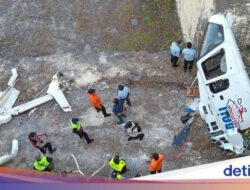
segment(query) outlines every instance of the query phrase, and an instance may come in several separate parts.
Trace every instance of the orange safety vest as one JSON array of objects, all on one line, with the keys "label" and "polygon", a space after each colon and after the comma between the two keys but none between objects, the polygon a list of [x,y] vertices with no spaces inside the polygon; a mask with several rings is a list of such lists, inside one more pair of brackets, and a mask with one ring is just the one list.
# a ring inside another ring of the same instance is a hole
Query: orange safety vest
[{"label": "orange safety vest", "polygon": [[150,170],[150,171],[155,172],[162,169],[164,157],[162,154],[159,154],[159,159],[158,160],[152,159],[151,160],[151,161],[148,165],[148,166]]},{"label": "orange safety vest", "polygon": [[101,102],[100,97],[95,93],[91,93],[93,94],[89,94],[89,99],[93,107],[101,109]]}]

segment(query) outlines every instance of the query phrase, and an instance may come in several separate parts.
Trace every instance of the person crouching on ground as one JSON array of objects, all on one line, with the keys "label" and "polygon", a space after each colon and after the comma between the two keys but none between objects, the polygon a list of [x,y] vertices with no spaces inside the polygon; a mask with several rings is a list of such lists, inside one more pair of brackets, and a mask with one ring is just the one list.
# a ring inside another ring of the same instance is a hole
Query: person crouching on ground
[{"label": "person crouching on ground", "polygon": [[40,154],[36,154],[38,155],[35,155],[35,160],[36,160],[33,164],[33,168],[34,170],[43,171],[52,171],[54,168],[53,158],[44,156],[41,156]]},{"label": "person crouching on ground", "polygon": [[39,135],[38,136],[36,132],[31,132],[29,135],[29,139],[35,148],[37,148],[44,154],[46,154],[46,150],[48,149],[50,153],[51,154],[56,151],[56,148],[53,149],[52,146],[53,145],[49,142],[45,142],[39,137],[44,136],[46,136],[47,139],[47,134],[45,133]]},{"label": "person crouching on ground", "polygon": [[124,127],[126,131],[126,132],[129,136],[128,141],[139,139],[140,141],[144,138],[144,134],[143,134],[140,126],[139,123],[131,121],[128,121],[125,125]]}]

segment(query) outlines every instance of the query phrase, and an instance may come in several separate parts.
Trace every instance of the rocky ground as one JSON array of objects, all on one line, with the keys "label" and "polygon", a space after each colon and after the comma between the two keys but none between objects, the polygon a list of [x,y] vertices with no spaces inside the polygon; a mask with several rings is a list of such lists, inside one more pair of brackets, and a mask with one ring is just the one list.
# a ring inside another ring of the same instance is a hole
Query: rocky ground
[{"label": "rocky ground", "polygon": [[[15,159],[3,166],[31,169],[36,150],[29,142],[28,135],[31,131],[46,132],[50,141],[57,147],[57,151],[52,155],[57,161],[56,172],[75,170],[76,166],[69,153],[75,155],[83,172],[89,176],[104,163],[108,163],[109,158],[115,154],[119,154],[126,160],[130,170],[125,177],[134,177],[136,173],[140,172],[144,175],[150,174],[145,163],[151,152],[159,152],[165,155],[164,171],[193,166],[225,159],[218,148],[209,142],[204,124],[198,115],[193,123],[186,143],[181,150],[174,149],[171,145],[175,134],[181,129],[182,125],[179,118],[183,115],[183,109],[192,103],[193,99],[185,97],[186,91],[185,86],[190,85],[196,74],[196,67],[192,73],[184,74],[181,67],[172,69],[167,50],[171,41],[179,39],[181,35],[174,3],[170,0],[125,0],[121,1],[113,0],[79,0],[69,1],[63,0],[31,1],[27,0],[19,1],[0,1],[0,91],[6,89],[12,67],[17,67],[19,79],[15,86],[21,93],[15,105],[30,101],[48,85],[54,73],[60,71],[64,73],[64,79],[67,84],[65,94],[74,111],[69,114],[63,112],[54,100],[37,108],[33,114],[26,113],[13,117],[12,121],[0,126],[0,155],[10,152],[12,138],[18,139],[20,147],[18,155]],[[91,107],[86,92],[89,87],[95,87],[108,111],[112,110],[112,101],[116,94],[118,84],[124,84],[130,86],[132,107],[128,107],[127,120],[138,121],[142,126],[145,138],[142,142],[128,141],[124,129],[116,123],[114,116],[105,119]],[[68,121],[72,116],[81,117],[81,122],[86,125],[85,129],[96,141],[92,144],[88,145],[74,134],[68,125]],[[97,176],[110,176],[110,171],[109,167],[105,167]],[[183,154],[179,159],[175,158],[178,153]],[[130,80],[136,77],[141,79],[137,81]],[[46,94],[45,89],[40,96]],[[184,64],[180,60],[180,65]]]},{"label": "rocky ground", "polygon": [[[1,140],[1,155],[10,151],[11,141],[14,137],[19,140],[20,148],[17,158],[4,166],[31,169],[36,150],[30,143],[27,137],[30,131],[47,132],[50,141],[59,149],[52,156],[58,160],[56,171],[69,171],[75,169],[75,165],[70,153],[75,155],[83,172],[89,176],[104,163],[108,163],[108,159],[115,154],[121,155],[126,161],[130,170],[126,177],[133,177],[138,171],[145,175],[150,174],[145,163],[151,152],[159,152],[165,155],[164,171],[203,164],[225,159],[218,148],[209,142],[204,124],[198,115],[193,123],[187,142],[180,151],[171,147],[173,137],[182,127],[180,118],[183,114],[183,109],[192,103],[193,99],[185,96],[186,92],[185,86],[191,84],[196,72],[184,74],[181,67],[172,69],[169,59],[168,52],[149,54],[145,52],[132,53],[107,53],[101,52],[97,54],[92,52],[91,48],[86,47],[82,54],[56,54],[49,56],[32,58],[28,57],[17,59],[15,63],[2,59],[1,72],[1,87],[5,86],[9,76],[10,67],[17,67],[20,78],[16,85],[17,89],[21,90],[21,94],[16,104],[17,105],[30,100],[48,84],[53,74],[59,70],[63,72],[65,81],[70,81],[70,86],[66,91],[66,96],[74,111],[69,114],[63,112],[54,100],[41,106],[32,114],[25,113],[14,117],[12,121],[0,126]],[[121,126],[117,125],[114,117],[105,118],[91,107],[86,92],[89,87],[96,87],[108,111],[112,110],[112,100],[115,96],[118,84],[127,84],[131,89],[131,99],[133,106],[128,108],[127,119],[137,121],[142,125],[146,138],[142,141],[128,141],[124,130]],[[68,125],[68,120],[73,116],[81,117],[81,122],[86,125],[85,129],[96,141],[88,146],[85,141],[78,138],[72,131]],[[102,176],[108,176],[110,171],[108,166],[97,175]],[[138,75],[142,78],[138,82],[131,81],[130,78]],[[177,153],[182,153],[181,159],[176,158]]]}]

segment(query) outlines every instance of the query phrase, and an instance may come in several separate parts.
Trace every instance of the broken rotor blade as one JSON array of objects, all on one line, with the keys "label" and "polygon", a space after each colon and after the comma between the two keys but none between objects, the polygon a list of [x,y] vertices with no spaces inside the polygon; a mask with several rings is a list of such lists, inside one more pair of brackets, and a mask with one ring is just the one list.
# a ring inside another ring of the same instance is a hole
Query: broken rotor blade
[{"label": "broken rotor blade", "polygon": [[59,86],[60,86],[60,80],[57,75],[56,73],[53,77],[48,89],[47,92],[49,94],[54,98],[63,110],[65,112],[70,112],[72,111],[71,107],[63,93]]}]

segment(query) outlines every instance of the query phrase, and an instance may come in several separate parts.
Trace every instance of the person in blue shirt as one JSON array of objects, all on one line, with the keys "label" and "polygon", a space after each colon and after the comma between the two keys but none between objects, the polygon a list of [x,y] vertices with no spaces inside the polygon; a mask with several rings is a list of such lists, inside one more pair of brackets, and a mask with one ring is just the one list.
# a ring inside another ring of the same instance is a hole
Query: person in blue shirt
[{"label": "person in blue shirt", "polygon": [[114,104],[113,109],[113,113],[117,116],[118,120],[117,124],[123,124],[124,122],[124,116],[125,118],[123,103],[124,105],[124,100],[120,100],[116,98],[115,98],[113,102]]},{"label": "person in blue shirt", "polygon": [[119,91],[117,93],[117,97],[120,101],[121,100],[125,101],[126,100],[127,105],[131,106],[132,105],[130,100],[129,95],[130,90],[127,86],[119,85],[118,87]]},{"label": "person in blue shirt", "polygon": [[192,48],[192,43],[190,42],[187,43],[187,48],[184,48],[182,52],[182,53],[184,57],[184,66],[183,68],[185,73],[187,70],[188,69],[190,73],[192,70],[193,64],[196,57],[196,50]]},{"label": "person in blue shirt", "polygon": [[181,45],[182,40],[178,40],[177,42],[172,42],[171,46],[170,47],[171,58],[171,62],[173,67],[177,67],[178,65],[178,60],[180,56],[181,52],[180,43]]}]

